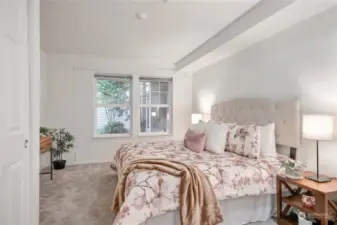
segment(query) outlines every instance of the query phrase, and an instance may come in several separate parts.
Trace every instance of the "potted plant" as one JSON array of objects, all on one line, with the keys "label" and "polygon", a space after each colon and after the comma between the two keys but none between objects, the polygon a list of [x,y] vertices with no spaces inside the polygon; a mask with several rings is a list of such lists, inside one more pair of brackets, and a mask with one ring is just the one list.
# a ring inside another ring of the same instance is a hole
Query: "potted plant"
[{"label": "potted plant", "polygon": [[293,160],[285,160],[280,162],[283,168],[285,168],[285,172],[286,176],[287,176],[293,179],[302,179],[303,177],[303,173],[305,166],[302,162]]},{"label": "potted plant", "polygon": [[69,152],[70,149],[74,147],[74,145],[75,137],[69,132],[64,128],[60,129],[53,129],[42,127],[40,129],[40,135],[51,136],[56,147],[53,147],[51,150],[53,154],[54,159],[53,164],[55,169],[57,170],[64,169],[66,162],[67,161],[63,159],[63,153],[68,152]]},{"label": "potted plant", "polygon": [[64,169],[66,162],[67,161],[63,159],[63,153],[68,152],[69,152],[70,149],[74,147],[73,141],[74,142],[75,141],[75,137],[63,128],[61,129],[59,129],[58,132],[55,132],[56,148],[54,148],[52,149],[55,160],[53,161],[54,169],[58,170],[63,169]]}]

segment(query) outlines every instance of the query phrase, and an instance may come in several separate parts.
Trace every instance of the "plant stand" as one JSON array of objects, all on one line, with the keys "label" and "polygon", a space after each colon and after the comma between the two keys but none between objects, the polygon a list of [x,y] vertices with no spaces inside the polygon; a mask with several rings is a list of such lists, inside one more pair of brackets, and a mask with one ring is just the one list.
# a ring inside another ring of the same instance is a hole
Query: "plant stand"
[{"label": "plant stand", "polygon": [[50,151],[50,170],[47,172],[40,172],[40,175],[43,175],[50,174],[50,179],[53,180],[53,159],[52,146],[52,138],[50,137],[41,137],[40,140],[40,152],[42,153],[46,153],[44,152]]}]

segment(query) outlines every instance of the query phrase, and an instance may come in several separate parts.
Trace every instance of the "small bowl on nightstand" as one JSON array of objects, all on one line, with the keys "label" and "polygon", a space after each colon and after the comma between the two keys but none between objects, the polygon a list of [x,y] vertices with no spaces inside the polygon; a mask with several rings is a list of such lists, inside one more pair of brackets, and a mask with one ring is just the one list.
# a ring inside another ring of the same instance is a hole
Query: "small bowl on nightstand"
[{"label": "small bowl on nightstand", "polygon": [[311,208],[315,206],[315,196],[314,196],[310,193],[304,193],[303,195],[302,193],[301,201],[302,199],[302,204],[306,207]]}]

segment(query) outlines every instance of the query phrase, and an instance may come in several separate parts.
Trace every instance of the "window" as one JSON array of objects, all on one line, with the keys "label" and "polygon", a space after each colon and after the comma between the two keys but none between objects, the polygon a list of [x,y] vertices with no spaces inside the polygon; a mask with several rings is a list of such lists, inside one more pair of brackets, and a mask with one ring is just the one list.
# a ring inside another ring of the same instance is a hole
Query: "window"
[{"label": "window", "polygon": [[121,136],[130,135],[131,131],[131,92],[132,78],[131,76],[99,75],[95,75],[95,136]]},{"label": "window", "polygon": [[170,134],[172,130],[172,79],[160,78],[149,78],[141,77],[140,80],[140,133],[143,134],[147,133],[158,134]]}]

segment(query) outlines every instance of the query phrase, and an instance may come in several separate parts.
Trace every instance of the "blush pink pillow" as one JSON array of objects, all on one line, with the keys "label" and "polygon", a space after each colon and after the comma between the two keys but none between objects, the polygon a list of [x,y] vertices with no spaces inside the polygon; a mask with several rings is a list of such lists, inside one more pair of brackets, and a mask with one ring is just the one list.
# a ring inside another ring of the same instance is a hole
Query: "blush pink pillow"
[{"label": "blush pink pillow", "polygon": [[206,135],[203,133],[196,133],[194,132],[190,129],[189,128],[185,134],[184,142],[184,146],[197,153],[199,153],[203,151],[205,147],[206,139]]}]

